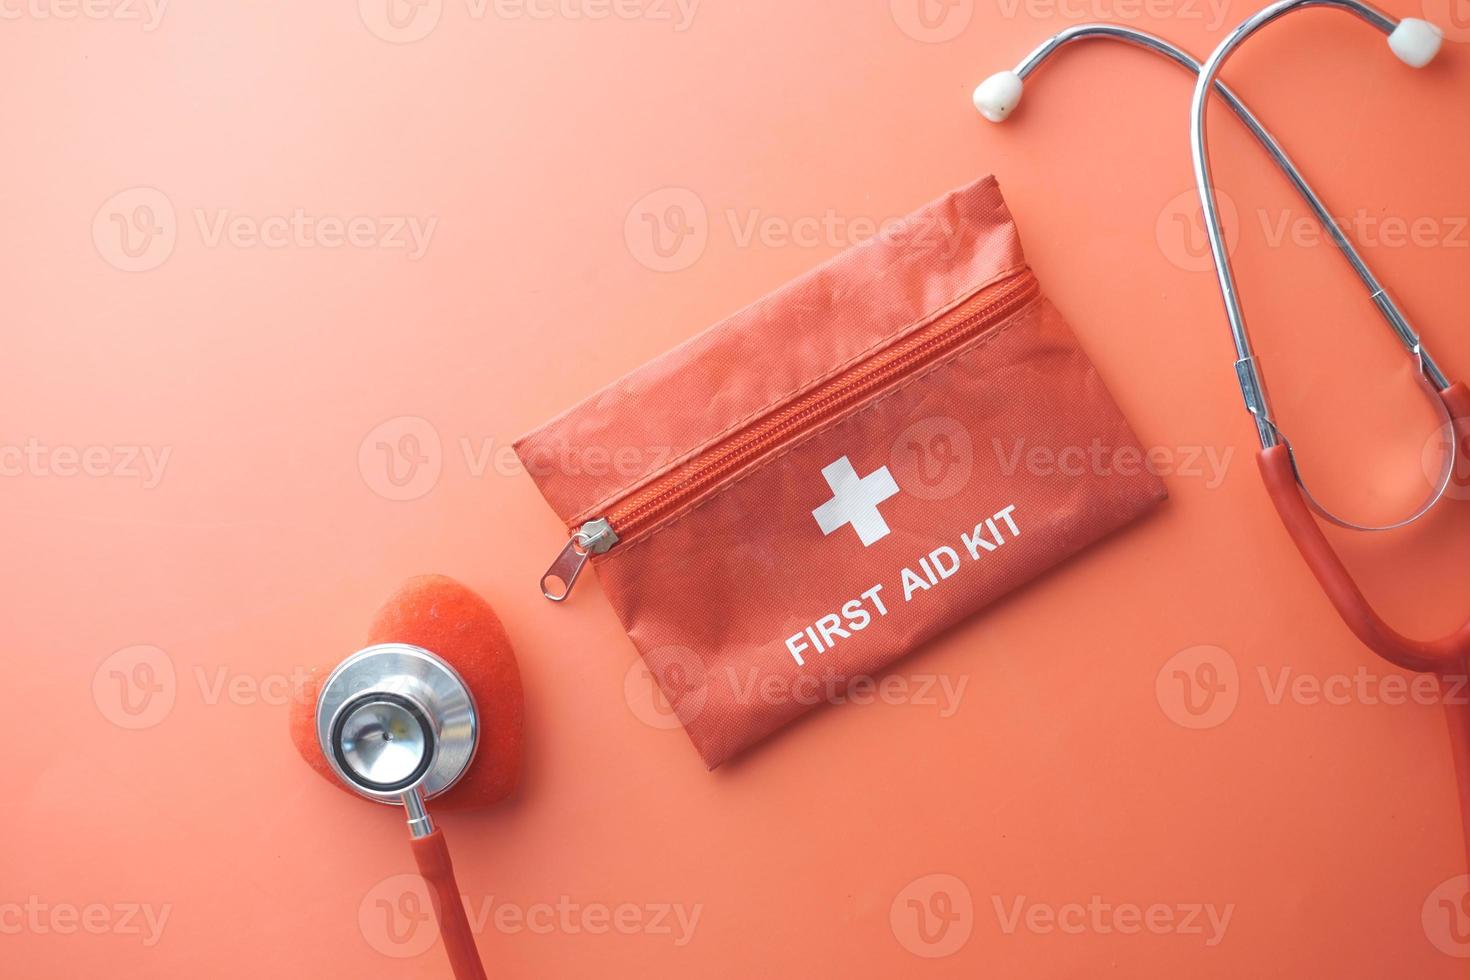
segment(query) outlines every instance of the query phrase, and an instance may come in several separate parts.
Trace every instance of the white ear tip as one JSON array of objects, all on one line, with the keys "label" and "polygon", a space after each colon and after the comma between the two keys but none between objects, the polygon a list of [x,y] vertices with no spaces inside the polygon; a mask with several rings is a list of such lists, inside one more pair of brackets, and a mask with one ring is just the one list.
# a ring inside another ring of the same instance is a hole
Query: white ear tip
[{"label": "white ear tip", "polygon": [[1414,68],[1421,68],[1430,63],[1438,53],[1443,39],[1443,32],[1439,27],[1425,20],[1414,18],[1404,18],[1389,36],[1388,43],[1394,54],[1403,62]]},{"label": "white ear tip", "polygon": [[973,98],[976,109],[989,121],[998,123],[1006,119],[1019,103],[1022,95],[1023,85],[1022,79],[1013,71],[1002,71],[989,77],[976,88]]}]

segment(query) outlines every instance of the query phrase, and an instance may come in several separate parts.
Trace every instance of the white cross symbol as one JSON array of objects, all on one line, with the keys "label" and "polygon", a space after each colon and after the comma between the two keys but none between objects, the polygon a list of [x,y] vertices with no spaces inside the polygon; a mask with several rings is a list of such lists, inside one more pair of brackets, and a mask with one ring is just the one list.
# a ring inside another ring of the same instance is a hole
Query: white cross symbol
[{"label": "white cross symbol", "polygon": [[844,456],[823,469],[821,473],[835,495],[812,512],[825,537],[850,522],[865,548],[886,536],[890,530],[879,511],[877,504],[899,493],[899,488],[886,465],[860,479],[848,458]]}]

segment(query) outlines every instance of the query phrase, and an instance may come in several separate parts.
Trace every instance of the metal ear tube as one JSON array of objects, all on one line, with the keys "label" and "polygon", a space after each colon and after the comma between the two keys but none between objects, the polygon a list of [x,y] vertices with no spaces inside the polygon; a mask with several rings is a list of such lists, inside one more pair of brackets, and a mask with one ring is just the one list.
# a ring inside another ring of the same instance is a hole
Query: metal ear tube
[{"label": "metal ear tube", "polygon": [[[1159,55],[1198,75],[1196,111],[1203,107],[1206,93],[1213,91],[1242,121],[1307,204],[1358,277],[1387,326],[1417,360],[1418,371],[1435,394],[1451,385],[1422,344],[1418,335],[1279,142],[1228,87],[1214,78],[1219,62],[1205,79],[1206,66],[1162,38],[1131,28],[1109,24],[1085,24],[1069,28],[1044,41],[1012,70],[994,74],[978,87],[973,98],[979,111],[994,123],[1006,120],[1020,101],[1024,81],[1061,48],[1081,40],[1098,38],[1122,41]],[[1285,443],[1295,471],[1295,455],[1272,418],[1265,387],[1245,329],[1213,197],[1203,203],[1205,221],[1237,344],[1236,372],[1248,408],[1255,417],[1264,447]],[[1287,0],[1276,7],[1313,6],[1340,6],[1359,15],[1389,34],[1389,46],[1397,57],[1416,68],[1427,64],[1438,51],[1441,34],[1431,23],[1410,18],[1398,23],[1358,0]],[[1455,457],[1448,455],[1430,496],[1410,516],[1388,525],[1371,526],[1339,518],[1308,491],[1298,472],[1296,478],[1311,508],[1331,523],[1354,530],[1387,530],[1409,525],[1429,511],[1446,492],[1453,477]],[[1438,398],[1433,399],[1447,426],[1452,422],[1452,411]],[[1254,31],[1249,22],[1237,33]],[[1253,21],[1269,14],[1270,7]]]},{"label": "metal ear tube", "polygon": [[[1330,523],[1351,530],[1373,531],[1398,529],[1421,519],[1442,497],[1450,484],[1456,459],[1455,450],[1447,454],[1444,471],[1427,501],[1406,518],[1386,525],[1366,525],[1337,516],[1320,503],[1304,483],[1293,448],[1275,419],[1257,358],[1247,330],[1216,201],[1204,122],[1209,96],[1220,68],[1247,38],[1290,12],[1314,6],[1349,12],[1387,35],[1394,55],[1412,67],[1423,67],[1438,53],[1440,33],[1433,25],[1411,18],[1399,22],[1360,0],[1280,0],[1244,21],[1226,37],[1201,67],[1191,106],[1191,149],[1204,222],[1236,353],[1236,371],[1247,408],[1255,422],[1262,447],[1260,463],[1274,501],[1295,541],[1345,620],[1364,643],[1394,664],[1414,670],[1462,669],[1470,648],[1470,622],[1459,634],[1429,643],[1410,640],[1391,630],[1376,616],[1313,522],[1300,520],[1298,508],[1308,509]],[[1470,393],[1462,383],[1451,383],[1388,292],[1360,260],[1352,263],[1374,304],[1396,338],[1414,360],[1416,370],[1451,431],[1460,433],[1456,446],[1470,430]],[[1322,221],[1342,248],[1346,238],[1331,219]]]},{"label": "metal ear tube", "polygon": [[[1470,427],[1470,395],[1463,384],[1452,384],[1422,342],[1419,334],[1352,244],[1278,141],[1217,75],[1224,62],[1247,37],[1296,8],[1327,7],[1351,13],[1387,34],[1390,51],[1403,62],[1415,68],[1428,64],[1439,51],[1442,34],[1434,25],[1411,17],[1398,22],[1361,0],[1280,0],[1236,27],[1204,64],[1159,37],[1119,25],[1085,24],[1060,32],[1041,44],[1012,70],[991,75],[975,92],[974,103],[986,118],[998,122],[1008,119],[1019,103],[1026,79],[1056,52],[1073,42],[1091,37],[1124,41],[1162,56],[1198,75],[1192,103],[1191,145],[1205,225],[1237,354],[1235,372],[1262,444],[1262,466],[1284,467],[1297,502],[1334,525],[1355,530],[1387,530],[1403,527],[1425,516],[1444,495],[1453,477],[1457,454],[1450,452],[1428,499],[1408,517],[1386,525],[1370,525],[1347,520],[1329,511],[1305,486],[1292,448],[1273,415],[1262,374],[1245,325],[1212,186],[1203,121],[1210,94],[1218,96],[1240,118],[1306,202],[1360,280],[1385,324],[1415,361],[1415,367],[1459,445]],[[1405,640],[1377,619],[1323,539],[1319,543],[1301,521],[1287,520],[1288,526],[1347,623],[1367,645],[1398,665],[1423,670],[1445,663],[1458,665],[1470,651],[1470,623],[1463,641],[1450,642],[1446,649]],[[1267,486],[1275,489],[1282,481],[1268,477]],[[1294,505],[1277,500],[1278,508]]]},{"label": "metal ear tube", "polygon": [[[1317,519],[1351,530],[1378,531],[1400,528],[1419,520],[1437,504],[1450,485],[1461,446],[1470,446],[1470,389],[1447,378],[1402,310],[1375,276],[1279,143],[1230,89],[1216,79],[1221,68],[1243,42],[1265,26],[1298,9],[1321,7],[1350,13],[1384,33],[1391,53],[1409,67],[1422,68],[1433,60],[1442,45],[1442,31],[1417,17],[1397,20],[1361,0],[1277,0],[1236,27],[1202,63],[1162,39],[1130,28],[1105,24],[1080,25],[1051,37],[1012,69],[990,76],[974,92],[975,107],[992,123],[1008,119],[1020,102],[1027,77],[1061,48],[1074,41],[1093,37],[1120,40],[1154,52],[1197,74],[1191,106],[1191,152],[1205,227],[1236,352],[1235,373],[1262,447],[1258,460],[1266,488],[1289,534],[1346,625],[1365,645],[1396,666],[1415,671],[1462,675],[1470,664],[1470,621],[1452,634],[1433,640],[1411,640],[1392,629],[1373,610],[1328,541]],[[1407,517],[1386,525],[1359,524],[1331,513],[1305,486],[1293,449],[1273,414],[1262,373],[1247,330],[1216,201],[1204,123],[1211,95],[1218,96],[1244,123],[1309,206],[1362,283],[1375,309],[1414,362],[1415,369],[1454,438],[1442,473],[1427,501]],[[1460,788],[1462,820],[1470,850],[1470,706],[1447,704]]]}]

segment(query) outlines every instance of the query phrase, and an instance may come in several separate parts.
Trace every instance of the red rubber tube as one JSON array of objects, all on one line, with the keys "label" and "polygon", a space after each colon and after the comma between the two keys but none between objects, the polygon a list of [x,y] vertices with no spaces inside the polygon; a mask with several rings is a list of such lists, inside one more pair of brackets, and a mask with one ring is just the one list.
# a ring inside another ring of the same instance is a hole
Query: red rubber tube
[{"label": "red rubber tube", "polygon": [[482,965],[454,873],[451,859],[442,832],[436,829],[426,837],[412,839],[411,844],[420,874],[428,885],[442,940],[456,980],[486,980],[486,974]]},{"label": "red rubber tube", "polygon": [[[1470,620],[1454,633],[1434,640],[1413,640],[1395,631],[1374,611],[1331,546],[1299,489],[1287,447],[1280,444],[1258,453],[1258,463],[1268,491],[1283,522],[1314,575],[1348,627],[1369,648],[1393,664],[1416,672],[1462,673],[1470,656]],[[1440,394],[1456,427],[1457,445],[1470,437],[1470,391],[1462,381]]]},{"label": "red rubber tube", "polygon": [[[1432,672],[1443,678],[1464,678],[1470,669],[1470,621],[1451,634],[1432,640],[1413,640],[1398,633],[1375,612],[1331,546],[1298,486],[1287,447],[1279,444],[1258,454],[1258,462],[1266,487],[1285,526],[1317,580],[1347,626],[1369,648],[1395,666],[1418,672]],[[1470,869],[1470,705],[1466,705],[1462,684],[1442,685],[1442,689],[1461,692],[1445,704],[1456,774],[1467,865]],[[1460,446],[1470,446],[1470,389],[1461,381],[1440,393],[1453,422],[1456,445],[1450,451],[1458,452]]]},{"label": "red rubber tube", "polygon": [[[1454,766],[1456,773],[1460,808],[1466,851],[1466,867],[1470,870],[1470,704],[1466,704],[1464,685],[1453,685],[1447,689],[1454,692],[1457,696],[1446,701],[1445,707],[1451,741]],[[1469,663],[1460,669],[1470,668]]]}]

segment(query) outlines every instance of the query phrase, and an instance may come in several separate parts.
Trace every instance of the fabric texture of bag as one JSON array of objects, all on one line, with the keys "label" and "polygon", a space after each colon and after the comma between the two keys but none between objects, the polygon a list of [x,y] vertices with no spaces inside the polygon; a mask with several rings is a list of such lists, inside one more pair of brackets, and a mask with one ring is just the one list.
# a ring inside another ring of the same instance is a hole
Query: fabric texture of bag
[{"label": "fabric texture of bag", "polygon": [[[1156,506],[1167,494],[1094,368],[1024,262],[1017,232],[994,179],[988,177],[940,199],[625,377],[517,442],[518,455],[595,570],[613,607],[705,763],[713,768],[860,678],[868,681],[913,648]],[[1135,465],[1095,465],[1097,458]]]}]

